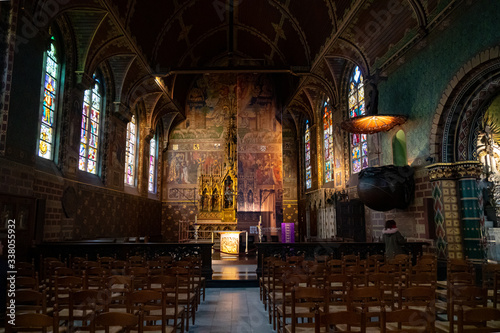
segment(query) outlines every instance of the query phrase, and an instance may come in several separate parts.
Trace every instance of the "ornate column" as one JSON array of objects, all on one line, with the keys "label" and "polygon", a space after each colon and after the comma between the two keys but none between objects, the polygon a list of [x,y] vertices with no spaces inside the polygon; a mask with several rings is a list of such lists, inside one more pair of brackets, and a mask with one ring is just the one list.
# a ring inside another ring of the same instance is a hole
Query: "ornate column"
[{"label": "ornate column", "polygon": [[427,166],[432,187],[432,193],[434,200],[434,219],[436,230],[438,257],[442,259],[459,259],[466,258],[480,260],[484,259],[485,250],[481,232],[484,221],[484,214],[480,203],[482,199],[478,187],[478,180],[481,176],[482,168],[480,161],[462,161],[454,163],[439,163]]},{"label": "ornate column", "polygon": [[484,220],[484,216],[482,206],[480,203],[480,192],[478,188],[478,181],[482,173],[482,164],[478,161],[464,161],[456,163],[456,170],[458,178],[458,184],[460,196],[461,210],[461,222],[463,237],[464,253],[469,259],[476,260],[484,260],[485,256],[485,249],[481,231]]},{"label": "ornate column", "polygon": [[460,215],[456,181],[454,178],[454,165],[451,163],[439,163],[427,166],[430,181],[432,184],[432,195],[434,199],[434,219],[436,234],[436,242],[437,254],[439,259],[460,259],[464,258],[461,229],[460,224]]}]

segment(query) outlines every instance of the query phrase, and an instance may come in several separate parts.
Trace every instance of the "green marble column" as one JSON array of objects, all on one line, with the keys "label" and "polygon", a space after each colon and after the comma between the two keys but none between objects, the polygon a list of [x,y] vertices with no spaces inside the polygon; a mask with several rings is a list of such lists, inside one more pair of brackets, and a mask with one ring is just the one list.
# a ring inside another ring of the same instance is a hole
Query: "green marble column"
[{"label": "green marble column", "polygon": [[464,253],[469,259],[476,260],[484,260],[486,252],[481,232],[482,228],[481,224],[483,220],[483,211],[480,205],[480,195],[478,187],[478,180],[481,174],[481,166],[479,162],[475,161],[465,161],[457,164],[457,172],[460,176],[458,181],[460,200],[460,213],[463,238]]}]

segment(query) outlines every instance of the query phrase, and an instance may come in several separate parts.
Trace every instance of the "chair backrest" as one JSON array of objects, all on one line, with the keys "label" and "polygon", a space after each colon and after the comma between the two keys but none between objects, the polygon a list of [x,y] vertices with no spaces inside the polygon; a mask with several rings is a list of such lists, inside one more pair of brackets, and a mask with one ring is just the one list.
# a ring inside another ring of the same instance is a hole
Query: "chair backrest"
[{"label": "chair backrest", "polygon": [[[313,318],[317,317],[313,309],[319,310],[320,308],[327,309],[329,308],[329,288],[301,287],[296,287],[292,289],[291,297],[292,299],[292,324],[291,322],[292,332],[295,332],[298,327],[305,327],[314,328]],[[298,321],[300,317],[302,320]]]},{"label": "chair backrest", "polygon": [[[387,312],[382,310],[381,323],[382,333],[389,332],[409,333],[414,332],[434,332],[434,321],[431,315],[426,312],[414,309],[400,309]],[[388,324],[395,323],[397,324],[397,329],[391,327],[391,329],[387,332]]]},{"label": "chair backrest", "polygon": [[492,308],[473,308],[464,310],[461,306],[458,313],[458,333],[472,333],[495,332],[499,332],[500,330],[498,326],[494,327],[489,327],[486,325],[490,322],[500,322],[500,309]]},{"label": "chair backrest", "polygon": [[15,325],[13,327],[7,320],[6,327],[6,333],[17,332],[39,332],[46,333],[48,328],[52,328],[52,333],[58,333],[59,329],[57,313],[58,312],[54,311],[54,316],[49,316],[45,314],[35,313],[24,313],[16,315]]},{"label": "chair backrest", "polygon": [[122,329],[126,329],[126,332],[130,332],[130,328],[136,328],[140,332],[139,324],[140,320],[140,316],[135,315],[130,313],[114,312],[103,312],[96,316],[91,329],[92,333],[96,333],[96,329],[108,329],[112,327],[118,327]]},{"label": "chair backrest", "polygon": [[321,314],[316,316],[315,325],[315,333],[323,332],[321,329],[325,327],[325,332],[330,332],[330,329],[338,325],[346,325],[346,330],[341,331],[343,332],[352,333],[356,332],[361,333],[366,333],[366,317],[364,311],[339,311],[337,312]]},{"label": "chair backrest", "polygon": [[405,288],[400,291],[399,300],[399,308],[416,306],[429,308],[432,312],[435,308],[435,289],[431,287],[420,287],[411,287]]},{"label": "chair backrest", "polygon": [[21,289],[16,291],[15,297],[16,303],[16,313],[39,313],[46,314],[47,312],[46,301],[47,299],[45,291],[40,292],[30,289]]},{"label": "chair backrest", "polygon": [[[153,290],[140,290],[129,293],[128,298],[128,306],[127,313],[134,313],[138,311],[142,312],[141,321],[140,325],[149,322],[154,324],[160,322],[160,324],[153,327],[161,328],[161,332],[164,332],[166,327],[166,320],[162,320],[166,317],[166,302],[165,293]],[[154,310],[161,310],[160,313],[153,313]],[[152,325],[147,325],[151,327]]]},{"label": "chair backrest", "polygon": [[27,276],[17,276],[16,279],[16,289],[31,289],[37,291],[39,290],[39,288],[38,273],[35,273],[35,277]]}]

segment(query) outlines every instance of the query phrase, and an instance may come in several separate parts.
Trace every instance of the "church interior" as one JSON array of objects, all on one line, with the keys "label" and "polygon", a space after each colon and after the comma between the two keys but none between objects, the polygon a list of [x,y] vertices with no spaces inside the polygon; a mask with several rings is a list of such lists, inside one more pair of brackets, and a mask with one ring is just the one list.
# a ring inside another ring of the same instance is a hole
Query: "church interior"
[{"label": "church interior", "polygon": [[[432,298],[423,308],[436,314],[426,324],[425,332],[447,332],[475,325],[459,305],[491,309],[489,327],[500,327],[500,136],[500,2],[488,0],[111,0],[0,0],[0,238],[6,263],[23,264],[52,303],[55,296],[58,264],[89,280],[93,261],[100,270],[100,282],[110,278],[113,266],[101,258],[112,258],[134,279],[147,270],[139,284],[145,289],[155,272],[175,276],[183,284],[179,266],[188,266],[196,299],[181,304],[182,317],[145,319],[149,313],[137,306],[130,324],[145,332],[143,322],[159,324],[161,330],[196,332],[307,332],[324,324],[321,310],[309,308],[309,320],[297,321],[284,309],[292,297],[285,293],[289,273],[283,266],[308,274],[307,288],[334,288],[327,276],[336,274],[350,276],[345,299],[324,296],[356,317],[360,331],[381,328],[394,318],[383,310],[375,321],[371,312],[351,310],[351,298],[362,274],[366,289],[387,281],[369,282],[371,274],[383,274],[382,266],[394,266],[397,271],[389,271],[399,301],[385,299],[394,311],[411,301],[412,275],[426,265],[425,287],[432,288]],[[203,330],[194,315],[214,293],[215,269],[226,257],[236,262],[234,268],[243,265],[255,281],[242,285],[253,291],[265,326],[236,326]],[[394,220],[405,242],[397,260],[384,255],[389,220]],[[465,286],[475,288],[473,300],[467,299]],[[333,323],[335,311],[326,313],[324,323]]]}]

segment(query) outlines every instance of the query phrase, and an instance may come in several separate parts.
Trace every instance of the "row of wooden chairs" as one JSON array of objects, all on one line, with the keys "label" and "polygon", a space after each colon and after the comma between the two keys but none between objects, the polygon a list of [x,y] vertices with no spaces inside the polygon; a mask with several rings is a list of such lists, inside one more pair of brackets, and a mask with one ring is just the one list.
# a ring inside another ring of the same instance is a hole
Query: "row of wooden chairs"
[{"label": "row of wooden chairs", "polygon": [[[92,314],[97,310],[107,310],[134,313],[134,304],[139,303],[141,297],[152,297],[150,292],[156,292],[156,304],[164,304],[161,319],[165,321],[172,320],[174,327],[180,326],[183,332],[185,314],[186,316],[186,327],[190,327],[188,321],[190,317],[194,320],[194,312],[196,308],[196,298],[190,289],[190,282],[179,276],[150,276],[146,289],[138,290],[133,288],[133,278],[125,276],[113,276],[108,279],[107,287],[102,289],[82,289],[82,279],[78,277],[61,277],[60,281],[64,281],[64,285],[57,288],[53,306],[58,309],[58,317],[69,322],[68,326],[72,327],[75,320],[75,313],[79,313],[80,317],[85,310]],[[46,302],[45,291],[40,292],[26,289],[16,290],[17,313],[38,313],[45,314],[54,312],[51,308],[47,308]],[[153,304],[144,304],[146,310],[151,310]],[[77,318],[80,322],[83,318]]]},{"label": "row of wooden chairs", "polygon": [[[115,312],[101,312],[94,315],[87,328],[89,333],[106,332],[135,332],[140,333],[151,330],[151,326],[147,325],[149,317],[145,315],[145,311],[140,311],[136,314]],[[34,313],[25,313],[17,315],[15,325],[6,324],[6,333],[23,332],[40,332],[44,333],[51,332],[56,333],[68,331],[65,327],[60,328],[58,315],[56,311],[53,315]],[[161,328],[163,332],[174,332],[174,328],[167,326]]]}]

